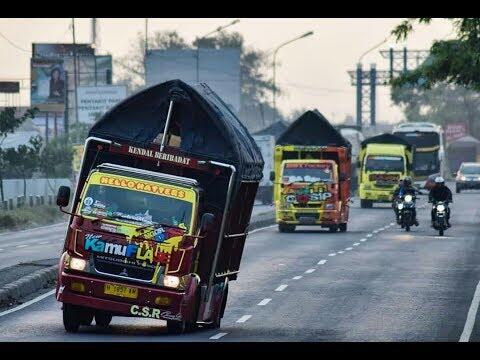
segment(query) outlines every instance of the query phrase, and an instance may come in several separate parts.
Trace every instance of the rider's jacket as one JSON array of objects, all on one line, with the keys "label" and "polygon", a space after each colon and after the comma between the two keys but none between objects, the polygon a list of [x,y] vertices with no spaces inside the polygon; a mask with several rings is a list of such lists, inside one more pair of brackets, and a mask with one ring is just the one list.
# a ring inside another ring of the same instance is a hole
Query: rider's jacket
[{"label": "rider's jacket", "polygon": [[429,201],[434,202],[442,201],[445,202],[445,201],[452,202],[452,193],[448,187],[444,185],[436,185],[430,190],[429,197]]}]

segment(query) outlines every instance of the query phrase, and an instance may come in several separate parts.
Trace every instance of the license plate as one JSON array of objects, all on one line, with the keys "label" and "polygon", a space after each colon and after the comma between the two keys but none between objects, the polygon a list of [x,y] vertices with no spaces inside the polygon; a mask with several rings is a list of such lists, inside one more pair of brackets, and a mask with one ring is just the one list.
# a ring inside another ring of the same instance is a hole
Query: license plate
[{"label": "license plate", "polygon": [[316,219],[317,218],[312,217],[308,217],[302,216],[303,217],[299,217],[299,222],[302,223],[306,223],[308,224],[315,223]]},{"label": "license plate", "polygon": [[128,298],[136,299],[138,296],[138,289],[136,288],[126,286],[122,285],[111,284],[107,283],[104,288],[104,293],[108,295],[112,295],[121,297]]}]

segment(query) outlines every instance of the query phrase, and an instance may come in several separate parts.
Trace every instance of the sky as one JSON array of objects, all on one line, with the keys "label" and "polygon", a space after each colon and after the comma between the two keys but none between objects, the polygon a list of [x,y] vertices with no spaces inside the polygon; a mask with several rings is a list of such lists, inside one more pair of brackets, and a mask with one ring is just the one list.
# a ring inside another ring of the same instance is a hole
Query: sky
[{"label": "sky", "polygon": [[[351,84],[347,70],[354,70],[361,55],[387,38],[393,28],[403,20],[399,18],[318,18],[284,19],[240,18],[240,22],[224,31],[239,31],[244,37],[246,46],[267,51],[271,51],[280,44],[308,31],[313,31],[314,35],[295,42],[282,48],[277,55],[277,83],[286,93],[277,98],[277,107],[287,115],[298,108],[316,108],[333,122],[342,122],[346,115],[355,115],[355,88]],[[32,19],[0,18],[0,52],[0,80],[29,78],[30,69],[31,43],[36,42],[72,42],[72,36],[69,18],[44,18]],[[128,54],[136,34],[145,30],[145,18],[98,18],[98,53],[111,54],[114,58]],[[453,37],[451,23],[441,19],[435,19],[431,25],[416,25],[414,32],[405,43],[397,43],[391,35],[384,44],[364,56],[362,60],[364,69],[370,68],[370,64],[375,63],[377,70],[388,70],[388,60],[383,58],[377,50],[390,48],[428,49],[433,41]],[[196,36],[205,35],[219,26],[229,23],[234,18],[193,18],[175,19],[149,18],[149,33],[159,30],[175,30],[190,43]],[[388,87],[380,86],[377,90],[377,122],[397,122],[403,119],[402,110],[392,104]],[[76,18],[76,42],[90,42],[90,18]],[[14,45],[8,42],[4,37],[8,38]]]}]

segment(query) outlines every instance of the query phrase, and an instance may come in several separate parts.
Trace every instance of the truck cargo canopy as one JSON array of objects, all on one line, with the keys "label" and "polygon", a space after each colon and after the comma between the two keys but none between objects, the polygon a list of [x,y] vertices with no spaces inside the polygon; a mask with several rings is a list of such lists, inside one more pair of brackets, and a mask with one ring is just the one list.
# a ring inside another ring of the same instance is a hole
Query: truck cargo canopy
[{"label": "truck cargo canopy", "polygon": [[397,144],[406,146],[406,148],[410,151],[412,150],[412,146],[410,143],[403,139],[395,135],[388,133],[385,133],[365,139],[361,144],[362,148],[369,144]]},{"label": "truck cargo canopy", "polygon": [[179,139],[175,146],[180,150],[197,158],[207,160],[214,160],[227,163],[235,166],[240,179],[256,181],[262,178],[263,161],[261,153],[248,131],[222,100],[205,83],[191,86],[180,80],[173,80],[147,88],[133,95],[118,104],[101,117],[93,126],[89,132],[89,136],[102,138],[125,144],[144,147],[148,147],[154,144],[158,145],[165,126],[170,100],[174,102],[168,134],[173,135]]},{"label": "truck cargo canopy", "polygon": [[318,110],[309,110],[302,115],[289,126],[280,136],[277,141],[276,145],[292,145],[315,146],[343,146],[351,149],[351,145],[349,141],[342,136]]}]

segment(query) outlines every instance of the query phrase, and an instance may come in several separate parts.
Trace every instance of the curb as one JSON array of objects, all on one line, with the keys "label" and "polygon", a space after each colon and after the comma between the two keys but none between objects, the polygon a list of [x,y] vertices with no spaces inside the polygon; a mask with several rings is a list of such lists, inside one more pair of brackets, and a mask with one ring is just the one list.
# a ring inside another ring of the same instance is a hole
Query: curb
[{"label": "curb", "polygon": [[[6,285],[0,289],[0,307],[6,306],[14,302],[47,286],[55,281],[57,277],[58,265],[56,265],[36,271],[29,275]],[[255,216],[255,220],[251,222],[248,228],[249,231],[264,227],[273,224],[275,221],[275,216],[274,212],[270,212],[264,213]]]},{"label": "curb", "polygon": [[6,306],[18,300],[23,297],[35,292],[45,287],[49,284],[54,282],[57,277],[58,265],[55,265],[50,267],[36,271],[29,275],[6,285],[0,289],[0,306]]}]

